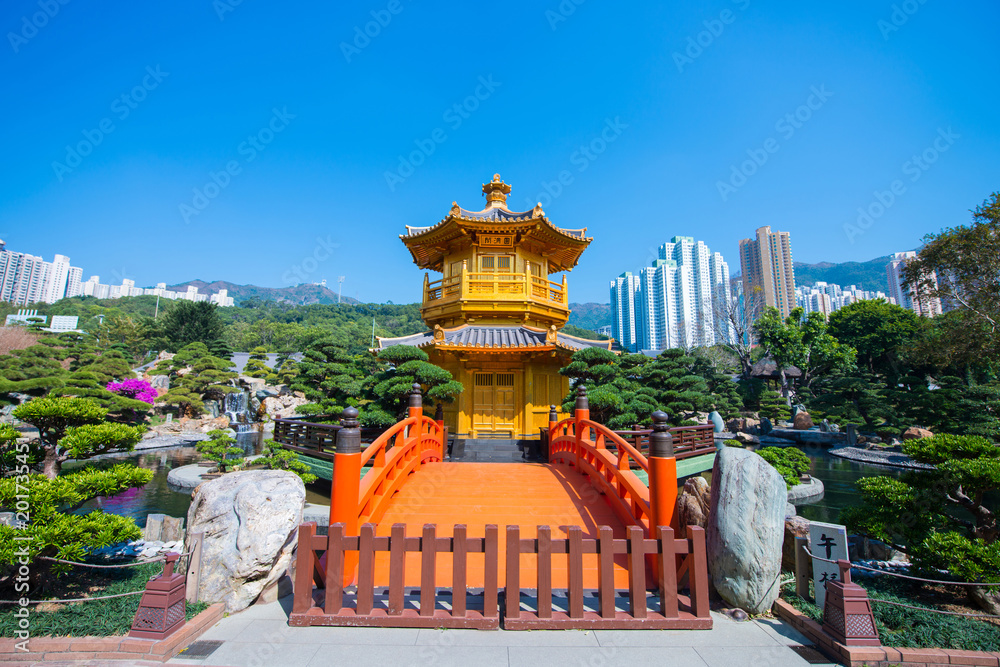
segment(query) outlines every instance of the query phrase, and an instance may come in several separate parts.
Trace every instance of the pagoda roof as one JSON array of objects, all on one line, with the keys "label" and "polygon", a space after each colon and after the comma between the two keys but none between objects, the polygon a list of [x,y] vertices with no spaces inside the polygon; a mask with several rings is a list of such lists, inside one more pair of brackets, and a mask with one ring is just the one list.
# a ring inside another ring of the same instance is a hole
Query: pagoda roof
[{"label": "pagoda roof", "polygon": [[448,215],[436,224],[424,227],[406,226],[406,233],[399,237],[411,252],[415,263],[421,268],[442,271],[445,256],[454,252],[456,248],[476,242],[478,234],[512,234],[516,236],[515,245],[533,242],[544,248],[549,264],[549,273],[572,269],[578,262],[581,255],[593,239],[586,236],[586,229],[566,229],[555,226],[547,219],[540,203],[528,211],[519,212],[511,211],[506,205],[506,194],[511,189],[495,175],[490,184],[484,184],[483,189],[489,200],[487,207],[479,211],[464,209],[454,202]]},{"label": "pagoda roof", "polygon": [[451,329],[434,328],[436,330],[400,337],[378,337],[378,351],[398,345],[408,345],[421,348],[434,347],[440,349],[471,350],[500,349],[536,349],[541,350],[558,348],[574,351],[590,347],[599,347],[610,350],[611,341],[597,341],[580,338],[556,331],[524,326],[503,326],[464,325]]}]

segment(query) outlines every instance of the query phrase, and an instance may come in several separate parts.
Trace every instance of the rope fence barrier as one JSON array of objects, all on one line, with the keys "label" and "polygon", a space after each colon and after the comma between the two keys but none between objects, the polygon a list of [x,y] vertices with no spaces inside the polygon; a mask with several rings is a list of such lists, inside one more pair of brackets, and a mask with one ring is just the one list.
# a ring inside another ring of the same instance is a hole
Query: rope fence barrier
[{"label": "rope fence barrier", "polygon": [[[48,557],[40,557],[36,559],[53,562],[67,564],[79,567],[102,569],[135,567],[158,562],[166,561],[167,556],[165,555],[138,562],[109,565],[103,565],[84,563]],[[143,594],[145,590],[102,596],[68,599],[29,600],[25,604],[32,605],[46,603],[64,603],[93,601],[111,599]],[[24,600],[0,600],[0,604],[10,604],[24,606]],[[186,552],[178,555],[178,559],[190,555],[194,552]]]}]

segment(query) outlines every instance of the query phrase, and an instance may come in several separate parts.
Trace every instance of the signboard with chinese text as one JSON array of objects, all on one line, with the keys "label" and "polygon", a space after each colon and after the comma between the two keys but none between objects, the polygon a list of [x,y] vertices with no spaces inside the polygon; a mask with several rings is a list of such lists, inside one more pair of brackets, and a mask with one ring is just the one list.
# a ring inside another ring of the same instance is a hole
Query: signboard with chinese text
[{"label": "signboard with chinese text", "polygon": [[477,244],[482,247],[505,248],[513,248],[515,236],[512,234],[477,234]]},{"label": "signboard with chinese text", "polygon": [[[813,556],[831,560],[849,560],[846,530],[844,526],[813,521],[810,525],[809,549]],[[829,563],[813,558],[813,570],[816,604],[822,611],[825,607],[826,582],[840,580],[840,571],[837,563]]]}]

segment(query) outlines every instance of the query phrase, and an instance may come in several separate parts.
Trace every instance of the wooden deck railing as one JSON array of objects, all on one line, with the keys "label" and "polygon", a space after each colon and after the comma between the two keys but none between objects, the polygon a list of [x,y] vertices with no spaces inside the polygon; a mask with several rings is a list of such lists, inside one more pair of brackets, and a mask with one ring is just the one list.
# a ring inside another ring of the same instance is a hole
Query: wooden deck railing
[{"label": "wooden deck railing", "polygon": [[[342,427],[338,424],[311,422],[300,419],[287,419],[277,418],[274,425],[273,440],[282,445],[286,449],[308,456],[333,461],[337,434]],[[386,429],[378,427],[376,428],[361,428],[361,435],[362,442],[372,442],[382,434]]]},{"label": "wooden deck railing", "polygon": [[[566,539],[552,539],[549,526],[538,526],[536,539],[521,539],[519,526],[507,526],[506,543],[505,604],[504,630],[517,630],[582,628],[597,629],[711,629],[712,623],[709,612],[707,562],[704,530],[697,527],[687,528],[687,539],[675,539],[673,528],[659,526],[654,539],[646,539],[642,530],[635,525],[628,528],[628,539],[614,539],[612,528],[599,526],[597,539],[585,539],[580,526],[568,526]],[[552,559],[562,560],[564,554],[569,582],[563,610],[553,609]],[[598,589],[591,609],[587,609],[583,578],[584,554],[596,554],[598,561]],[[624,555],[629,584],[627,592],[628,608],[620,610],[614,576],[616,555]],[[536,581],[522,585],[521,578],[521,554],[535,555]],[[657,581],[654,608],[650,608],[647,592],[646,562],[655,563]],[[678,595],[678,581],[688,574],[690,597]],[[521,593],[525,588],[534,589],[534,610],[523,610],[532,603],[521,598]]]},{"label": "wooden deck railing", "polygon": [[[716,449],[714,434],[714,428],[712,424],[700,424],[702,425],[674,427],[669,430],[673,440],[674,454],[677,460],[714,453]],[[632,430],[613,431],[619,437],[628,442],[637,450],[643,452],[648,451],[650,434],[652,430],[634,426]]]},{"label": "wooden deck railing", "polygon": [[494,301],[530,299],[549,302],[563,306],[567,305],[567,291],[565,279],[560,284],[545,277],[524,273],[478,272],[464,270],[457,275],[432,281],[425,275],[423,301],[424,305],[442,302],[462,300],[489,300]]},{"label": "wooden deck railing", "polygon": [[[363,524],[359,536],[346,535],[343,524],[332,524],[328,536],[316,536],[316,523],[308,522],[299,527],[294,601],[288,624],[295,626],[360,626],[497,629],[500,625],[498,526],[487,525],[483,537],[469,537],[465,525],[454,525],[453,537],[438,537],[436,525],[424,525],[420,537],[405,535],[406,524],[393,524],[389,536],[377,536],[374,524]],[[626,539],[614,539],[612,527],[599,526],[597,538],[585,538],[579,525],[567,527],[567,538],[553,540],[550,526],[537,526],[537,538],[521,539],[521,526],[506,526],[506,550],[503,627],[508,630],[549,629],[711,629],[704,529],[690,526],[684,539],[676,539],[672,528],[658,526],[655,539],[647,539],[640,528],[632,526]],[[406,554],[419,553],[420,588],[405,588]],[[584,589],[584,557],[596,554],[599,574],[597,590]],[[483,563],[484,589],[471,592],[467,586],[470,559]],[[451,587],[437,587],[437,571],[440,554],[451,554]],[[388,584],[376,585],[374,565],[378,554],[388,554]],[[344,587],[342,573],[350,560],[361,562],[356,586]],[[553,563],[558,568],[565,562],[568,578],[566,589],[553,588]],[[628,591],[616,589],[614,570],[623,565],[628,573]],[[619,592],[627,592],[628,608],[618,608]],[[647,563],[655,563],[655,580],[647,579]],[[535,581],[527,582],[521,575],[534,571]],[[680,594],[685,585],[689,595]]]},{"label": "wooden deck railing", "polygon": [[[421,537],[405,537],[405,524],[393,524],[390,536],[376,536],[374,524],[363,524],[359,536],[346,536],[344,524],[331,524],[328,536],[316,536],[316,523],[310,522],[300,526],[293,608],[288,621],[291,626],[325,625],[330,626],[378,626],[424,628],[464,628],[495,629],[499,628],[498,583],[498,531],[496,526],[487,526],[485,537],[468,537],[465,525],[455,525],[452,537],[437,537],[435,525],[424,525]],[[418,552],[421,565],[419,604],[414,604],[404,587],[406,554]],[[486,585],[481,593],[471,594],[466,585],[469,560],[482,553]],[[436,583],[438,554],[452,554],[452,585],[449,592],[440,595]],[[383,596],[374,579],[374,564],[377,553],[388,553],[389,565],[388,596]],[[357,585],[348,589],[343,586],[345,564],[352,561],[360,563]],[[324,592],[322,604],[317,604],[313,596],[313,583]]]}]

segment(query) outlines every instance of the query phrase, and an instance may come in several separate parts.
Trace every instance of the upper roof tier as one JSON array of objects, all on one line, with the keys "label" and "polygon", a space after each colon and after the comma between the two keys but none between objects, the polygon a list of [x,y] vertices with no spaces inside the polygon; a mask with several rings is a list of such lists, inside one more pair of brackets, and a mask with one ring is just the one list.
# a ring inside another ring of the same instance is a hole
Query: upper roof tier
[{"label": "upper roof tier", "polygon": [[486,245],[481,237],[485,235],[514,235],[513,246],[525,246],[548,258],[548,272],[552,273],[572,269],[578,262],[581,255],[593,239],[586,236],[586,228],[573,230],[556,227],[545,216],[540,203],[530,211],[514,212],[507,208],[506,200],[511,188],[496,173],[491,182],[483,185],[483,192],[487,199],[487,207],[480,211],[470,211],[453,203],[448,215],[437,224],[426,227],[406,226],[406,234],[400,236],[420,268],[442,271],[445,257],[463,250],[473,244]]}]

